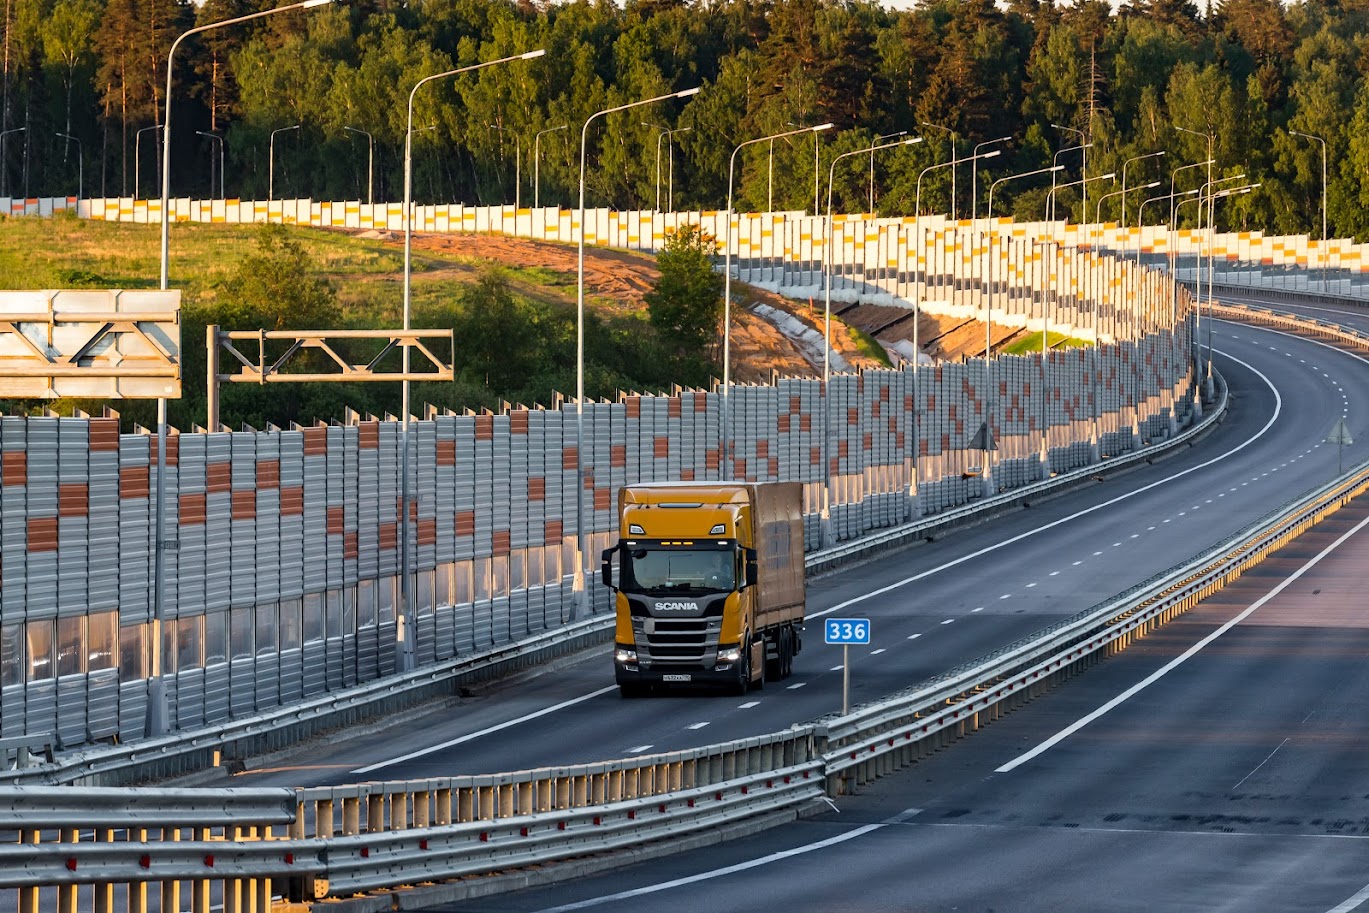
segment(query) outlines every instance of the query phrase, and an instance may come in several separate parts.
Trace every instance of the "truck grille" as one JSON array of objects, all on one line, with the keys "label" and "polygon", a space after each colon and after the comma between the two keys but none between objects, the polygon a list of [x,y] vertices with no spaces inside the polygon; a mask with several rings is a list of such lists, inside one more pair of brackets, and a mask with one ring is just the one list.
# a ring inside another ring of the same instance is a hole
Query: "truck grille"
[{"label": "truck grille", "polygon": [[667,619],[633,617],[633,624],[639,660],[659,664],[699,665],[712,659],[717,649],[721,618]]}]

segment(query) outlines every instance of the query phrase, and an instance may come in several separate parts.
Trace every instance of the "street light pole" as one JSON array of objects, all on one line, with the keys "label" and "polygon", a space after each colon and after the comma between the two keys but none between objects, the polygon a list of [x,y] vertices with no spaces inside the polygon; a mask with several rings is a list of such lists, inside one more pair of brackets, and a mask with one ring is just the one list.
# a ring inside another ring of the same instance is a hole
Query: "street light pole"
[{"label": "street light pole", "polygon": [[979,158],[979,150],[985,146],[1011,141],[1011,136],[1004,136],[998,138],[982,142],[973,147],[971,159],[972,165],[972,221],[977,218],[977,162]]},{"label": "street light pole", "polygon": [[270,135],[269,145],[268,168],[268,202],[273,201],[274,173],[274,148],[275,138],[278,133],[301,129],[302,124],[297,124],[273,130]]},{"label": "street light pole", "polygon": [[[405,378],[402,383],[401,428],[401,489],[399,525],[400,529],[400,614],[397,620],[398,664],[401,671],[412,669],[414,663],[413,638],[407,628],[412,615],[410,603],[411,590],[409,540],[409,467],[410,463],[409,432],[411,383],[408,377],[410,369],[410,346],[404,345],[402,356],[402,368]],[[403,330],[407,333],[411,327],[411,245],[413,216],[412,193],[412,148],[414,99],[419,88],[431,81],[512,61],[533,59],[545,55],[544,48],[437,73],[418,80],[410,90],[407,106],[404,165],[404,197],[403,206],[405,233],[403,269]]]},{"label": "street light pole", "polygon": [[[197,130],[196,134],[206,137],[218,142],[220,155],[219,170],[220,197],[226,199],[226,192],[224,188],[225,173],[224,166],[224,149],[223,138],[217,134],[210,132]],[[213,191],[213,183],[211,179],[211,195]]]},{"label": "street light pole", "polygon": [[832,122],[812,127],[801,128],[742,142],[734,148],[729,160],[728,193],[725,218],[724,252],[725,256],[724,285],[722,411],[720,424],[719,461],[720,478],[726,478],[727,453],[730,446],[729,430],[730,420],[730,330],[731,290],[731,232],[735,167],[737,155],[747,146],[809,132],[817,133],[833,128]]},{"label": "street light pole", "polygon": [[[134,199],[138,198],[141,190],[140,185],[140,172],[141,156],[140,151],[141,137],[143,133],[149,130],[159,130],[161,125],[153,125],[137,130],[135,136],[135,180]],[[158,133],[158,139],[160,140],[162,134]],[[154,162],[158,159],[154,156]]]},{"label": "street light pole", "polygon": [[[155,552],[153,578],[151,584],[154,596],[154,635],[153,666],[149,687],[149,734],[160,734],[166,731],[168,709],[161,660],[162,625],[164,620],[165,512],[165,464],[167,429],[167,399],[162,397],[158,399],[157,476],[154,507],[155,519]],[[160,266],[159,289],[169,289],[169,230],[171,107],[173,91],[174,55],[181,42],[189,36],[214,29],[292,10],[312,8],[326,4],[331,0],[304,0],[298,3],[266,10],[193,28],[181,34],[172,44],[167,57],[165,107],[162,129],[166,131],[163,147],[160,212]]]},{"label": "street light pole", "polygon": [[547,133],[568,129],[568,125],[565,124],[545,129],[536,133],[534,144],[534,208],[540,208],[540,137]]},{"label": "street light pole", "polygon": [[[12,134],[25,132],[28,127],[22,126],[0,132],[0,196],[7,196],[7,143],[4,138]],[[136,152],[135,154],[135,170],[136,168]]]},{"label": "street light pole", "polygon": [[[1087,220],[1087,151],[1093,145],[1084,130],[1057,124],[1051,124],[1052,128],[1077,134],[1080,138],[1080,146],[1072,147],[1081,150],[1081,178],[1084,182],[1081,191],[1082,196],[1081,203],[1081,220]],[[1069,150],[1060,150],[1064,152]]]},{"label": "street light pole", "polygon": [[366,136],[368,140],[368,205],[373,205],[374,201],[373,196],[373,178],[374,146],[372,134],[367,131],[344,125],[343,127],[344,131],[360,134]]},{"label": "street light pole", "polygon": [[1328,292],[1328,280],[1326,259],[1327,227],[1327,142],[1321,137],[1290,129],[1289,134],[1317,141],[1321,144],[1322,158],[1322,196],[1321,213],[1322,219],[1318,261],[1321,269],[1323,282],[1323,293]]},{"label": "street light pole", "polygon": [[669,211],[674,212],[673,199],[673,134],[693,131],[691,126],[672,129],[667,135],[667,207]]},{"label": "street light pole", "polygon": [[1126,175],[1128,166],[1132,163],[1149,158],[1162,157],[1167,153],[1163,150],[1134,157],[1125,161],[1122,170],[1122,199],[1121,223],[1124,229],[1127,225],[1126,212],[1126,198],[1127,182]]},{"label": "street light pole", "polygon": [[874,154],[875,148],[874,144],[884,140],[905,136],[909,133],[906,129],[894,133],[876,136],[869,150],[870,157],[869,166],[869,179],[868,212],[873,216],[875,212],[874,205],[874,162],[875,158]]},{"label": "street light pole", "polygon": [[831,400],[829,388],[830,374],[831,328],[831,292],[833,260],[833,194],[835,167],[843,159],[854,155],[870,153],[898,146],[912,145],[923,141],[920,135],[878,145],[870,149],[858,149],[839,154],[833,158],[829,168],[827,211],[824,227],[823,255],[824,259],[824,354],[822,383],[823,395],[823,413],[821,451],[823,479],[822,534],[824,545],[829,544],[832,537],[831,524],[831,508],[830,425],[830,404]]},{"label": "street light pole", "polygon": [[58,132],[54,135],[76,142],[78,146],[78,209],[80,200],[84,198],[83,189],[83,147],[79,138],[63,132]]},{"label": "street light pole", "polygon": [[[957,159],[958,153],[956,147],[957,134],[954,130],[943,125],[922,121],[920,125],[944,131],[950,135],[951,152],[950,161],[941,164],[951,166],[951,179],[952,183],[950,205],[948,209],[952,219],[956,220],[957,214],[956,165],[960,163]],[[999,153],[996,151],[984,157],[991,157]],[[915,209],[915,217],[921,213]]]},{"label": "street light pole", "polygon": [[585,180],[588,130],[592,122],[599,117],[637,107],[696,95],[702,87],[695,87],[629,103],[593,113],[583,124],[580,153],[577,278],[576,392],[576,472],[577,476],[576,499],[576,566],[574,570],[573,587],[576,599],[573,611],[576,616],[588,606],[587,575],[588,541],[584,513],[584,352],[584,320],[585,312],[584,289],[585,217]]},{"label": "street light pole", "polygon": [[995,189],[1002,183],[1048,173],[1054,174],[1064,167],[1059,165],[1054,165],[997,179],[991,185],[987,203],[986,218],[989,224],[985,248],[985,264],[983,272],[987,287],[984,297],[986,335],[985,356],[985,445],[982,474],[984,497],[990,497],[996,492],[992,476],[992,452],[988,445],[992,430],[990,426],[994,401],[992,373],[991,342],[992,295],[993,291],[992,274],[992,241],[994,234],[992,227],[992,208]]},{"label": "street light pole", "polygon": [[[1048,222],[1055,222],[1054,201],[1054,195],[1058,187],[1066,187],[1084,184],[1087,179],[1085,175],[1081,175],[1081,180],[1077,182],[1071,182],[1065,185],[1058,185],[1053,172],[1051,189],[1048,193],[1046,211],[1045,215]],[[1059,157],[1066,152],[1084,150],[1091,147],[1091,142],[1082,145],[1062,148],[1053,155],[1052,164],[1058,164]],[[1108,173],[1110,178],[1112,173]]]}]

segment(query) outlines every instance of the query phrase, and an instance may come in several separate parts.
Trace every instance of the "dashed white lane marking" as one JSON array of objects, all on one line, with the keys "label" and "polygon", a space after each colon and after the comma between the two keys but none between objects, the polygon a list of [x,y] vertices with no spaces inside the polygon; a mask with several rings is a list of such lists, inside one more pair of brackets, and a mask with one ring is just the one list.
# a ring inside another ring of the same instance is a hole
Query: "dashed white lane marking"
[{"label": "dashed white lane marking", "polygon": [[1102,555],[1102,551],[1095,551],[1092,556],[1098,556]]},{"label": "dashed white lane marking", "polygon": [[1050,572],[1049,576],[1058,576],[1060,573],[1060,571],[1054,571]]},{"label": "dashed white lane marking", "polygon": [[1004,594],[1000,596],[1000,600],[1005,600],[1011,598],[1012,594],[1008,593],[1010,594]]},{"label": "dashed white lane marking", "polygon": [[841,664],[833,667],[828,671],[840,671],[844,668]]},{"label": "dashed white lane marking", "polygon": [[710,725],[710,721],[704,721],[688,725],[690,726],[685,727],[690,730],[698,730]]},{"label": "dashed white lane marking", "polygon": [[1325,557],[1369,525],[1369,518],[1365,518],[1280,582],[1263,596],[1177,657],[1136,684],[1030,750],[996,769],[997,773],[1006,773],[1031,760],[1120,705],[1179,666],[1277,596],[1315,566]]},{"label": "dashed white lane marking", "polygon": [[1154,531],[1157,527],[1155,526],[1149,526],[1146,531]]},{"label": "dashed white lane marking", "polygon": [[1026,584],[1026,588],[1032,588],[1037,586],[1037,582],[1033,582]]},{"label": "dashed white lane marking", "polygon": [[653,747],[652,743],[628,748],[627,753],[631,755],[643,753]]},{"label": "dashed white lane marking", "polygon": [[1115,548],[1118,547],[1123,543],[1119,542],[1114,542],[1111,546]]},{"label": "dashed white lane marking", "polygon": [[917,639],[923,635],[920,633],[914,633],[916,634],[909,635],[907,639],[909,640],[913,640]]},{"label": "dashed white lane marking", "polygon": [[1134,539],[1135,539],[1139,538],[1139,534],[1131,534],[1129,538]]},{"label": "dashed white lane marking", "polygon": [[519,717],[413,752],[397,757],[380,761],[349,771],[353,774],[364,774],[396,764],[405,762],[461,744],[533,719],[539,718],[617,690],[618,685],[614,684]]},{"label": "dashed white lane marking", "polygon": [[955,620],[956,619],[946,619],[941,622],[942,625],[952,624]]},{"label": "dashed white lane marking", "polygon": [[738,709],[749,709],[757,706],[761,703],[758,701],[750,701],[739,705]]},{"label": "dashed white lane marking", "polygon": [[879,648],[870,652],[870,655],[878,655],[886,652],[886,648]]},{"label": "dashed white lane marking", "polygon": [[804,682],[799,682],[787,686],[787,690],[795,690],[803,687],[808,683]]},{"label": "dashed white lane marking", "polygon": [[977,559],[985,555],[1023,540],[1046,532],[1080,517],[1102,510],[1180,478],[1214,465],[1245,449],[1265,435],[1282,414],[1282,398],[1269,378],[1252,365],[1224,351],[1222,354],[1251,371],[1269,387],[1275,398],[1275,409],[1264,426],[1244,441],[1227,451],[1212,458],[1108,500],[990,545],[938,566],[841,602],[826,609],[810,613],[809,618],[824,617],[847,608],[852,605],[883,595],[918,581]]},{"label": "dashed white lane marking", "polygon": [[1082,561],[1075,560],[1077,561],[1072,562],[1072,566],[1078,566],[1082,564]]},{"label": "dashed white lane marking", "polygon": [[978,607],[971,610],[972,613],[976,613],[980,612],[984,610],[984,607],[980,606],[982,607]]}]

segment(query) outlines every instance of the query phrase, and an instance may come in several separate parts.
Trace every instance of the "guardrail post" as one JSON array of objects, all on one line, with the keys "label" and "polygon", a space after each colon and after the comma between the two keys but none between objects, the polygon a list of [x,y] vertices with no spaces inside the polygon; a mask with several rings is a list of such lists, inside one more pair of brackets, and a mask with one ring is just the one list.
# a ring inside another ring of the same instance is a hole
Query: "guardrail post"
[{"label": "guardrail post", "polygon": [[360,834],[360,798],[356,796],[346,796],[343,801],[343,834],[350,836]]},{"label": "guardrail post", "polygon": [[[191,882],[191,913],[210,913],[211,905],[211,881],[205,877]],[[193,839],[199,842],[204,842],[211,839],[211,829],[206,827],[194,829]]]},{"label": "guardrail post", "polygon": [[[18,889],[18,913],[39,913],[39,889],[35,887]],[[37,830],[20,830],[19,843],[27,845],[38,845],[41,840],[41,832]]]},{"label": "guardrail post", "polygon": [[367,807],[367,833],[378,833],[383,832],[385,825],[385,797],[383,792],[370,794],[366,797]]},{"label": "guardrail post", "polygon": [[[180,897],[180,882],[174,879],[161,881],[161,911],[177,911],[177,913],[181,910]],[[180,828],[162,828],[162,841],[173,843],[180,841]]]},{"label": "guardrail post", "polygon": [[[128,913],[147,913],[148,907],[148,885],[145,881],[128,885]],[[129,831],[129,838],[137,842],[147,842],[147,829],[136,828]],[[21,913],[25,912],[21,908]]]},{"label": "guardrail post", "polygon": [[431,793],[427,789],[413,793],[413,800],[412,823],[414,828],[424,828],[429,826],[431,817],[430,812]]},{"label": "guardrail post", "polygon": [[[77,885],[60,885],[58,889],[57,908],[58,913],[77,913]],[[74,829],[62,829],[60,836],[61,842],[68,843],[73,845],[77,843],[79,838],[79,832]]]},{"label": "guardrail post", "polygon": [[[92,885],[92,913],[114,913],[114,884],[107,882],[99,882]],[[94,840],[98,843],[113,843],[114,833],[112,829],[101,829],[94,832]]]}]

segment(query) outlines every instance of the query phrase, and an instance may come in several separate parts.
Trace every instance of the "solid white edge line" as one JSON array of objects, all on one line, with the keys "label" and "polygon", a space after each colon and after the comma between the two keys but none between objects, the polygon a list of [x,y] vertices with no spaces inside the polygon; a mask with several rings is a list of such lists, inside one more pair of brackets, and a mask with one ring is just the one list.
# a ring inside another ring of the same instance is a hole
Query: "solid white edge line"
[{"label": "solid white edge line", "polygon": [[626,891],[544,909],[537,913],[565,913],[639,897],[737,873],[839,844],[906,820],[917,814],[919,810],[911,809],[887,821],[866,825],[836,836],[812,843],[780,851],[761,857],[721,868]]},{"label": "solid white edge line", "polygon": [[1266,425],[1241,444],[1209,460],[1118,496],[1056,520],[1035,529],[1024,532],[915,575],[839,603],[825,610],[810,614],[810,618],[823,617],[869,599],[888,593],[925,578],[960,565],[1097,511],[1102,510],[1177,479],[1215,464],[1243,450],[1264,435],[1281,414],[1281,398],[1270,379],[1248,363],[1220,350],[1221,354],[1252,371],[1269,386],[1276,396],[1276,409]]},{"label": "solid white edge line", "polygon": [[1129,699],[1182,664],[1266,604],[1347,540],[1369,524],[1369,517],[1366,517],[1247,608],[1158,670],[1024,754],[997,768],[996,773],[1006,773],[1033,759]]},{"label": "solid white edge line", "polygon": [[351,774],[366,774],[396,764],[405,762],[503,730],[524,722],[544,716],[608,693],[617,689],[615,684],[591,692],[502,723],[474,732],[404,755],[376,762],[369,765],[351,770]]}]

